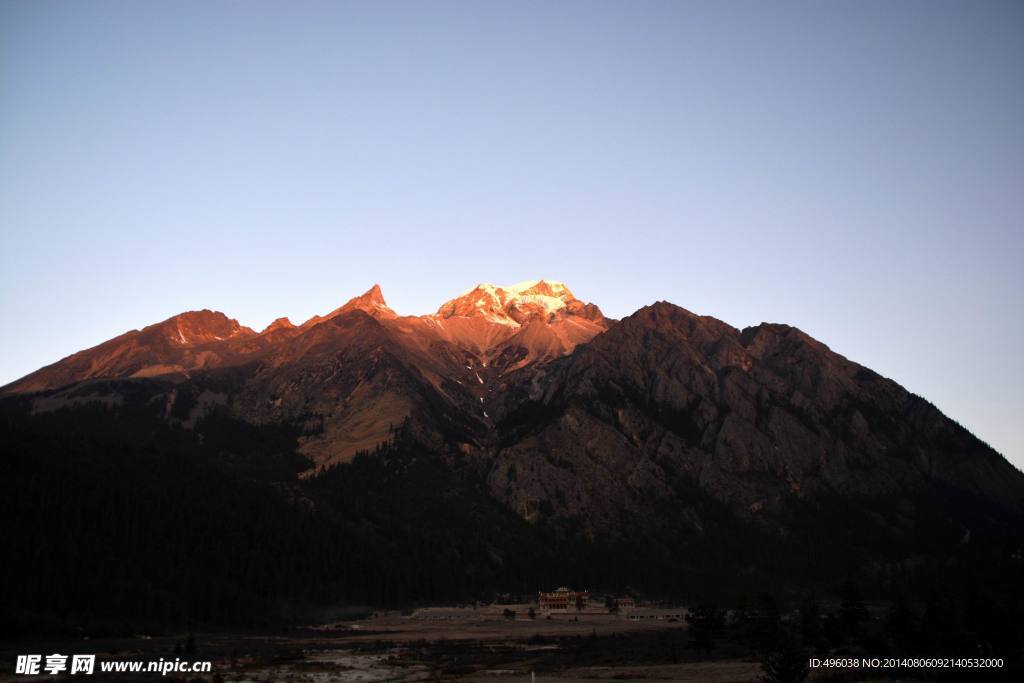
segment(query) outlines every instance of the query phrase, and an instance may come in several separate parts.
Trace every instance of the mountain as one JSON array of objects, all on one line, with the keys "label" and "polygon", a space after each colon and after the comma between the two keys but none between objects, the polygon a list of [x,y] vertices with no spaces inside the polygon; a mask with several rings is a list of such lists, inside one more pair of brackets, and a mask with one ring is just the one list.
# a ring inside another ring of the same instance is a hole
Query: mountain
[{"label": "mountain", "polygon": [[[431,599],[474,599],[490,590],[532,591],[539,582],[640,588],[661,594],[754,589],[767,583],[799,588],[819,587],[841,575],[858,574],[876,586],[931,585],[982,572],[995,584],[1019,575],[1024,526],[1024,474],[924,399],[834,352],[795,327],[766,323],[742,330],[662,301],[618,321],[610,320],[560,282],[539,280],[503,287],[483,283],[441,305],[435,314],[402,317],[388,307],[379,286],[297,326],[281,317],[259,334],[214,311],[189,312],[70,356],[0,389],[0,433],[20,490],[8,492],[25,507],[10,514],[39,520],[31,532],[102,540],[108,536],[174,538],[183,548],[216,517],[223,542],[260,532],[274,552],[231,546],[239,561],[273,566],[274,576],[237,575],[237,602],[252,609],[267,594],[385,602]],[[200,585],[158,572],[124,575],[126,597],[140,581],[188,603],[177,610],[213,609]],[[96,528],[62,524],[59,519],[97,519],[97,507],[135,511]],[[207,558],[188,555],[202,576],[236,574]],[[72,485],[56,500],[49,494],[39,468]],[[186,492],[199,475],[217,483],[200,499]],[[75,561],[57,543],[47,546],[53,566]],[[11,600],[48,600],[41,579],[25,576],[40,588]],[[93,589],[113,571],[97,557]],[[161,494],[159,511],[148,502],[156,485],[182,495]],[[161,551],[138,539],[133,558]],[[31,535],[7,543],[33,553]],[[86,577],[66,579],[83,590]]]},{"label": "mountain", "polygon": [[256,333],[221,313],[204,309],[186,312],[139,330],[132,330],[92,348],[73,354],[0,389],[1,393],[16,393],[51,389],[94,378],[127,377],[143,377],[175,374],[187,378],[189,371],[221,365],[239,354],[257,348]]},{"label": "mountain", "polygon": [[498,357],[517,367],[563,355],[607,328],[612,321],[606,320],[596,306],[577,300],[563,283],[539,281],[521,283],[505,289],[484,283],[443,305],[436,315],[399,317],[386,303],[379,284],[323,316],[316,315],[297,327],[286,317],[278,318],[259,334],[221,313],[207,310],[186,312],[140,330],[132,330],[92,348],[81,351],[1,388],[0,395],[54,389],[92,378],[135,377],[170,375],[188,376],[189,371],[244,364],[273,353],[273,346],[300,336],[322,324],[357,311],[367,314],[401,337],[404,345],[425,347],[444,343],[473,355],[482,365]]},{"label": "mountain", "polygon": [[[484,283],[443,305],[435,315],[399,317],[386,303],[378,284],[327,314],[295,326],[286,318],[279,318],[259,334],[216,312],[185,313],[138,332],[132,331],[46,367],[1,389],[0,395],[58,389],[97,378],[171,377],[187,381],[195,371],[242,366],[252,369],[232,400],[236,414],[256,424],[285,420],[304,420],[316,432],[302,437],[299,450],[318,467],[344,461],[387,440],[391,429],[409,419],[425,424],[423,429],[436,432],[438,420],[425,406],[445,405],[451,414],[469,413],[454,421],[489,422],[486,410],[492,399],[487,384],[493,376],[564,355],[611,325],[596,306],[579,301],[564,284],[539,280],[503,288]],[[212,405],[224,405],[228,394],[208,392],[203,395],[192,421]]]},{"label": "mountain", "polygon": [[1024,477],[1005,459],[925,401],[875,373],[840,356],[796,328],[771,323],[740,330],[665,302],[643,308],[559,363],[530,369],[516,378],[495,418],[505,429],[495,450],[489,482],[493,494],[528,518],[537,518],[546,502],[550,515],[581,519],[594,533],[613,528],[625,510],[652,525],[656,501],[672,506],[700,532],[700,519],[674,494],[673,483],[682,476],[744,518],[785,533],[792,505],[828,505],[835,500],[882,501],[904,511],[873,514],[875,532],[897,541],[916,534],[912,499],[929,488],[961,490],[1016,514],[1024,501]]},{"label": "mountain", "polygon": [[359,296],[354,298],[325,316],[313,316],[301,326],[307,328],[319,323],[356,310],[362,311],[376,318],[385,319],[392,319],[398,316],[385,302],[382,291],[379,285],[375,284],[371,289]]}]

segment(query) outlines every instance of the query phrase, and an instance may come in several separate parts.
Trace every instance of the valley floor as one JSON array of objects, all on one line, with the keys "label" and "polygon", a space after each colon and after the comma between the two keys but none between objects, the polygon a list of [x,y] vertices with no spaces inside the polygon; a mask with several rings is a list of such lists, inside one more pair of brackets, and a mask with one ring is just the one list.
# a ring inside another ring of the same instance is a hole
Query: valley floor
[{"label": "valley floor", "polygon": [[[639,621],[605,613],[572,613],[529,619],[525,609],[516,609],[516,618],[504,618],[501,608],[431,608],[408,615],[381,613],[356,621],[337,621],[275,633],[209,633],[171,636],[13,641],[0,642],[0,682],[28,680],[13,673],[18,654],[66,654],[97,654],[96,676],[99,680],[277,683],[368,683],[428,681],[457,681],[467,683],[521,683],[615,681],[708,681],[712,683],[742,683],[761,680],[761,664],[745,652],[721,643],[709,658],[688,647],[689,636],[685,622]],[[210,674],[101,674],[102,661],[190,661],[211,661]],[[809,681],[891,680],[880,673],[862,679],[849,674],[835,678],[822,670],[812,671]],[[79,680],[83,676],[46,676],[45,680]]]},{"label": "valley floor", "polygon": [[[212,672],[199,677],[172,674],[109,675],[109,680],[205,680],[313,683],[340,681],[375,683],[379,681],[530,681],[534,681],[669,680],[748,681],[756,679],[760,666],[755,662],[728,659],[708,662],[690,661],[696,654],[687,649],[684,623],[637,622],[607,614],[560,615],[551,618],[518,616],[510,620],[493,611],[448,609],[439,611],[424,610],[410,617],[386,612],[364,620],[335,622],[278,634],[196,634],[193,647],[186,647],[187,635],[171,636],[8,642],[0,644],[0,681],[26,680],[14,675],[13,665],[18,654],[97,654],[97,662],[118,660],[211,660]],[[675,656],[676,664],[661,661]]]}]

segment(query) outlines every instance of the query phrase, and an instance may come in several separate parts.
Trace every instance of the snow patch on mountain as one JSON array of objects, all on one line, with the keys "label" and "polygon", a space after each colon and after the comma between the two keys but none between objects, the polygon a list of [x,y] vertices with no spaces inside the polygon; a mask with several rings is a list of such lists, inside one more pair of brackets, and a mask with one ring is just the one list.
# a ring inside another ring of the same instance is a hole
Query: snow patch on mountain
[{"label": "snow patch on mountain", "polygon": [[440,318],[481,316],[491,322],[517,328],[530,319],[541,317],[547,318],[565,309],[569,302],[575,301],[575,297],[565,284],[557,281],[528,280],[509,286],[497,286],[491,283],[481,283],[442,305],[435,315]]}]

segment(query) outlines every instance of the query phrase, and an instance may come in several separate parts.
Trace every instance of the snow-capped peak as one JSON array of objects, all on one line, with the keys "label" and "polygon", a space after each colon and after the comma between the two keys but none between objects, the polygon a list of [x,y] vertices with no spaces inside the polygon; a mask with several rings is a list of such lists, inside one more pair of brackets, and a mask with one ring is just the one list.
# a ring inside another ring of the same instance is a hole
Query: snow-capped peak
[{"label": "snow-capped peak", "polygon": [[544,280],[528,280],[509,286],[497,286],[491,283],[481,283],[441,306],[436,315],[441,318],[482,316],[494,322],[517,327],[529,320],[540,317],[547,319],[564,309],[568,303],[575,301],[575,297],[564,283]]},{"label": "snow-capped peak", "polygon": [[507,291],[515,295],[541,295],[550,296],[567,300],[571,300],[575,298],[569,289],[564,283],[556,281],[543,280],[528,280],[503,288]]}]

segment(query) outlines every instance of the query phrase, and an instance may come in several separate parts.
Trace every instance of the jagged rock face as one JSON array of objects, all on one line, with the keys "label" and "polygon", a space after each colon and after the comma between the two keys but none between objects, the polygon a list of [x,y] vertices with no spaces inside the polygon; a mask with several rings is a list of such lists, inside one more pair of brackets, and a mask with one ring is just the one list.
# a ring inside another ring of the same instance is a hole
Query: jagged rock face
[{"label": "jagged rock face", "polygon": [[[243,387],[232,407],[243,418],[260,424],[282,420],[301,421],[311,434],[304,436],[299,450],[320,467],[343,461],[388,439],[394,427],[415,416],[425,435],[436,431],[438,422],[488,426],[487,406],[494,400],[487,385],[493,375],[560,357],[609,326],[597,307],[577,300],[564,284],[535,281],[507,288],[481,285],[442,307],[443,314],[399,317],[387,304],[378,284],[327,314],[295,326],[286,318],[279,318],[258,334],[219,313],[207,311],[186,313],[140,331],[128,333],[41,370],[2,389],[7,394],[55,389],[90,379],[130,377],[164,377],[186,382],[195,371],[245,367]],[[447,405],[451,414],[439,420],[431,416],[426,406]]]},{"label": "jagged rock face", "polygon": [[[311,340],[318,337],[315,328],[339,317],[358,312],[365,313],[387,327],[396,336],[393,341],[419,356],[421,364],[432,365],[439,358],[444,366],[465,366],[464,354],[442,349],[455,345],[484,368],[491,359],[500,356],[506,360],[506,369],[561,356],[606,329],[609,324],[596,306],[577,300],[565,285],[541,280],[504,288],[481,284],[466,294],[445,304],[437,315],[401,317],[387,305],[379,284],[324,316],[314,316],[297,327],[286,317],[278,318],[259,334],[220,313],[207,310],[184,313],[139,331],[131,331],[95,347],[80,352],[2,388],[0,395],[54,389],[87,379],[176,375],[185,377],[195,369],[236,366],[259,361],[265,356],[280,357],[279,349],[312,332]],[[432,372],[448,375],[451,368],[432,368]]]},{"label": "jagged rock face", "polygon": [[[742,330],[664,302],[645,307],[620,322],[610,321],[558,282],[534,281],[506,288],[483,284],[444,304],[434,316],[399,316],[387,306],[378,286],[326,315],[296,326],[282,319],[258,334],[215,312],[188,313],[84,351],[4,388],[6,394],[50,390],[32,401],[38,411],[90,398],[80,383],[108,378],[160,376],[178,383],[161,401],[191,429],[206,411],[222,410],[253,424],[287,424],[301,430],[297,450],[311,460],[310,474],[388,442],[399,424],[427,451],[470,461],[493,496],[527,520],[555,524],[592,538],[664,531],[664,519],[673,519],[672,532],[702,533],[705,525],[695,491],[749,521],[784,533],[813,519],[794,519],[794,511],[844,501],[886,500],[889,511],[870,522],[897,542],[928,514],[959,520],[957,509],[921,509],[921,494],[934,501],[950,490],[985,501],[995,516],[1021,514],[1024,477],[1000,456],[918,396],[839,355],[795,328],[770,323]],[[111,389],[96,398],[116,409],[120,399]],[[184,395],[195,399],[188,411],[174,408]]]},{"label": "jagged rock face", "polygon": [[555,516],[584,519],[590,534],[608,530],[624,512],[642,516],[658,500],[685,513],[686,505],[674,497],[674,482],[681,476],[698,483],[701,489],[743,515],[776,523],[789,502],[837,498],[908,497],[931,484],[963,488],[1015,511],[1024,499],[1024,477],[1004,459],[921,398],[833,352],[794,327],[766,324],[740,331],[720,322],[662,303],[642,309],[561,361],[527,369],[511,378],[504,394],[510,397],[496,417],[501,434],[489,480],[493,493],[526,516],[538,516],[541,504],[553,507]]},{"label": "jagged rock face", "polygon": [[567,309],[570,303],[582,304],[562,282],[529,281],[506,287],[497,287],[489,283],[481,284],[460,296],[443,304],[438,310],[437,316],[443,319],[454,317],[483,317],[495,322],[515,327],[536,320],[549,321],[556,317],[562,317],[571,313]]},{"label": "jagged rock face", "polygon": [[8,394],[53,389],[89,379],[121,377],[145,377],[167,375],[187,376],[190,370],[220,366],[228,359],[248,350],[257,333],[219,312],[204,310],[183,313],[140,330],[133,330],[92,348],[74,354],[52,365],[43,368],[3,388],[2,393]]},{"label": "jagged rock face", "polygon": [[363,294],[350,300],[344,305],[322,318],[315,317],[305,324],[308,325],[313,321],[327,320],[356,310],[362,311],[375,318],[382,319],[392,319],[399,316],[386,304],[380,286],[376,283],[372,288]]},{"label": "jagged rock face", "polygon": [[506,372],[535,362],[548,360],[568,353],[577,345],[604,331],[612,322],[605,319],[597,307],[578,300],[564,283],[534,280],[507,287],[497,287],[488,283],[479,285],[460,296],[443,304],[429,320],[440,336],[479,355],[485,361],[499,365]]},{"label": "jagged rock face", "polygon": [[280,317],[275,320],[263,330],[262,334],[268,334],[272,332],[292,330],[295,326],[288,317]]}]

